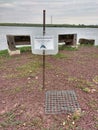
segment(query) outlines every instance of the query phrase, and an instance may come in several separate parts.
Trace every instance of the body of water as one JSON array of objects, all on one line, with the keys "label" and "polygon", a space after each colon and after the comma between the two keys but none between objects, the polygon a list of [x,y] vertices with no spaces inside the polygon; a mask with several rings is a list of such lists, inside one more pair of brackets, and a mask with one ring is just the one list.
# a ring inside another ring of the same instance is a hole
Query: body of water
[{"label": "body of water", "polygon": [[[57,42],[58,42],[58,38],[59,34],[77,34],[77,44],[80,38],[93,39],[95,40],[95,45],[98,45],[98,28],[74,28],[58,27],[46,27],[46,35],[53,36],[54,36],[54,41]],[[39,36],[43,35],[43,28],[41,27],[22,27],[6,26],[0,26],[0,50],[3,50],[8,48],[7,41],[7,40],[6,36],[9,35],[29,35],[32,43],[33,41],[33,36]]]}]

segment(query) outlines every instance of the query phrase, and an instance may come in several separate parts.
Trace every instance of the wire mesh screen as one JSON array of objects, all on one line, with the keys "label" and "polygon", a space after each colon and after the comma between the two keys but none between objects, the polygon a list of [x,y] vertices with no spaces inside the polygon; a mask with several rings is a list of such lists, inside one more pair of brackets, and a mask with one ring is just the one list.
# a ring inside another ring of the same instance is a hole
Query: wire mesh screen
[{"label": "wire mesh screen", "polygon": [[75,112],[76,110],[80,110],[79,103],[78,103],[76,95],[74,91],[73,90],[69,91],[70,90],[64,91],[66,90],[62,91],[58,91],[54,90],[55,91],[47,91],[46,94],[45,109],[45,113],[48,114],[53,114],[66,113]]}]

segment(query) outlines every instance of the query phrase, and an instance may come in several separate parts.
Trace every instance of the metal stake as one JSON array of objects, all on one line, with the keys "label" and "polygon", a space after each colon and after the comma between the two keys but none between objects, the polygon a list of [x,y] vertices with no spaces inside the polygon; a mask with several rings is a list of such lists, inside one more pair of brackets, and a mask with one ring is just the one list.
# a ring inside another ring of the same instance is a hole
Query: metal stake
[{"label": "metal stake", "polygon": [[[43,90],[45,87],[45,50],[43,48]],[[45,10],[43,10],[43,36],[45,36]]]},{"label": "metal stake", "polygon": [[45,87],[45,50],[43,50],[43,90]]}]

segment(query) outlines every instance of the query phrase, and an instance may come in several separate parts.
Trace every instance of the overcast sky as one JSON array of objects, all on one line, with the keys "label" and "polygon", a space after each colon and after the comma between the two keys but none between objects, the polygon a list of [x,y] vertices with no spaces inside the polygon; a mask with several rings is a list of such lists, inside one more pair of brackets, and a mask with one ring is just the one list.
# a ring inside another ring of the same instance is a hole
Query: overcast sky
[{"label": "overcast sky", "polygon": [[43,23],[43,10],[46,10],[46,23],[50,24],[51,22],[54,24],[75,24],[97,24],[98,26],[98,0],[0,0],[0,23],[4,22],[8,22],[13,23],[13,22],[18,23]]}]

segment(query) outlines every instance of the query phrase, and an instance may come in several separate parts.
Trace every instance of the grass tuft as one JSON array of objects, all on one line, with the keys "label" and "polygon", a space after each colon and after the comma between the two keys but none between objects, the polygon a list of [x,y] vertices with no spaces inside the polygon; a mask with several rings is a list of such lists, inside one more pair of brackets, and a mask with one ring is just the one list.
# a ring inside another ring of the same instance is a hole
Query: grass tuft
[{"label": "grass tuft", "polygon": [[31,47],[29,46],[25,47],[21,47],[20,50],[21,53],[27,52],[31,52]]},{"label": "grass tuft", "polygon": [[9,56],[8,51],[9,50],[1,50],[0,53],[0,57],[8,57]]}]

